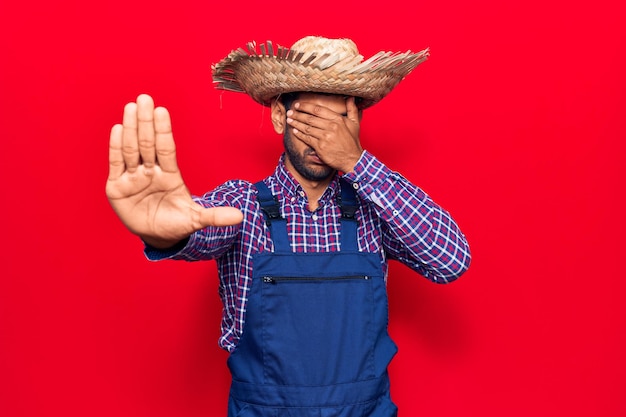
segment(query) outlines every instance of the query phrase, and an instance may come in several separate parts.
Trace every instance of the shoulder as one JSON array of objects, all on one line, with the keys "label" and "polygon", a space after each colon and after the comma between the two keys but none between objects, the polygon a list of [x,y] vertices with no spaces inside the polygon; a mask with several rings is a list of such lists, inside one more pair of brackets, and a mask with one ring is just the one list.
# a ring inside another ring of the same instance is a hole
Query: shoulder
[{"label": "shoulder", "polygon": [[193,198],[204,205],[219,206],[226,205],[241,208],[256,204],[256,200],[257,190],[253,183],[249,181],[238,179],[232,179],[221,184],[212,190],[205,193],[201,196],[195,196]]},{"label": "shoulder", "polygon": [[225,182],[214,189],[211,193],[222,193],[226,194],[233,193],[237,194],[240,193],[248,193],[254,191],[254,184],[250,181],[239,179],[233,179]]}]

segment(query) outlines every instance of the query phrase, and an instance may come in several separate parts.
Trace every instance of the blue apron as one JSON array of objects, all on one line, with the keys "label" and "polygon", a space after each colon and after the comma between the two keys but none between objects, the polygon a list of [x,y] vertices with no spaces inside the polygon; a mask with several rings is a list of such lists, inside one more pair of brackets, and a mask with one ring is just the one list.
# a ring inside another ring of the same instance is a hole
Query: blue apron
[{"label": "blue apron", "polygon": [[263,252],[253,256],[253,279],[248,300],[243,334],[236,348],[229,357],[228,364],[232,377],[227,417],[397,417],[397,409],[390,399],[387,366],[398,349],[387,333],[388,312],[386,288],[379,253],[358,252],[357,244],[356,199],[353,188],[342,182],[341,193],[338,203],[342,210],[340,252],[294,253],[290,247],[285,220],[280,215],[278,203],[262,180],[256,184],[260,204],[274,244],[274,252]]}]

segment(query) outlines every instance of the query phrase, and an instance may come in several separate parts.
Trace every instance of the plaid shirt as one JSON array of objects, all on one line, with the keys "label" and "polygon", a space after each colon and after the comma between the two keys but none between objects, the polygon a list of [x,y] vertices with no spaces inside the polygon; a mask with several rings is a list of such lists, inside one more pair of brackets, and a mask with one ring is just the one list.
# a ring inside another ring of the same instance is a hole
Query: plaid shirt
[{"label": "plaid shirt", "polygon": [[[420,189],[384,165],[366,150],[353,171],[343,176],[355,189],[361,204],[355,215],[358,222],[358,247],[360,251],[381,253],[383,271],[386,276],[388,259],[398,260],[433,282],[448,283],[459,277],[470,265],[470,251],[467,241],[450,215]],[[193,198],[204,207],[231,206],[239,208],[245,216],[241,225],[218,228],[210,227],[195,233],[187,240],[169,250],[157,250],[146,246],[145,252],[148,259],[216,260],[220,279],[219,293],[224,306],[219,345],[229,351],[234,350],[242,334],[252,274],[252,254],[273,250],[273,245],[256,199],[256,190],[252,183],[233,179],[201,197]],[[282,156],[275,172],[264,180],[279,202],[281,213],[286,220],[291,246],[294,252],[340,251],[340,211],[335,198],[339,190],[339,177],[334,179],[319,201],[319,207],[314,212],[308,211],[306,195],[300,185],[286,169]]]}]

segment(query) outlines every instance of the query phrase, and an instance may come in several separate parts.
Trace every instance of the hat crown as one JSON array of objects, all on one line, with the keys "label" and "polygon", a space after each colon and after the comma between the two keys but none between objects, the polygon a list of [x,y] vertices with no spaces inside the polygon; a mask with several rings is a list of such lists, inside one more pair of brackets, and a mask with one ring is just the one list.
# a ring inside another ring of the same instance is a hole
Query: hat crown
[{"label": "hat crown", "polygon": [[325,55],[329,55],[334,57],[338,60],[342,60],[348,58],[360,56],[356,44],[351,40],[346,38],[334,39],[316,36],[307,36],[297,41],[291,46],[291,50],[299,52],[312,53],[320,56]]}]

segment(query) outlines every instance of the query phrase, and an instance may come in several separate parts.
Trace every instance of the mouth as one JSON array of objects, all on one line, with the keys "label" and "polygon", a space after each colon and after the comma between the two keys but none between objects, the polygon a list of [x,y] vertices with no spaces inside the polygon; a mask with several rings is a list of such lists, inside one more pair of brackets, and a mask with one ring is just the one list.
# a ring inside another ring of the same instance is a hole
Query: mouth
[{"label": "mouth", "polygon": [[315,151],[311,149],[312,150],[309,150],[305,151],[305,157],[314,163],[322,165],[326,165],[324,163],[319,157]]}]

